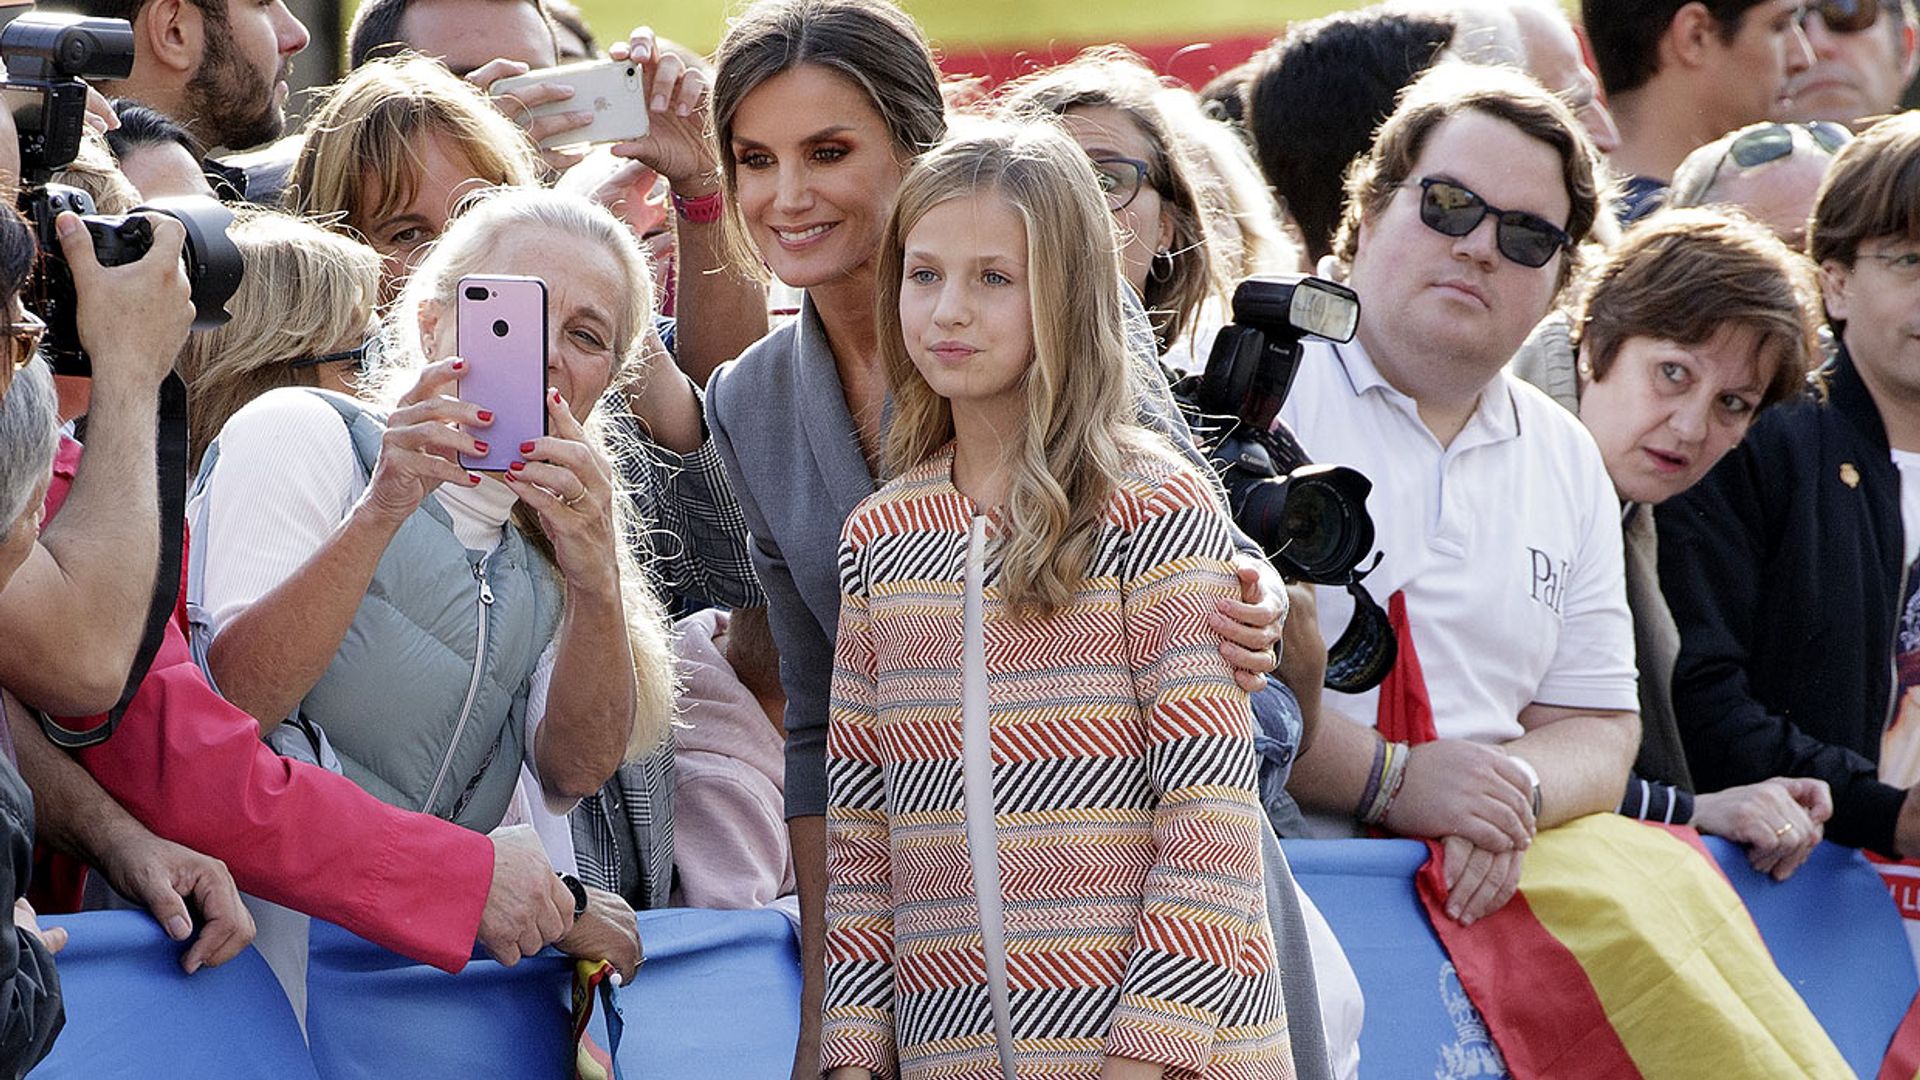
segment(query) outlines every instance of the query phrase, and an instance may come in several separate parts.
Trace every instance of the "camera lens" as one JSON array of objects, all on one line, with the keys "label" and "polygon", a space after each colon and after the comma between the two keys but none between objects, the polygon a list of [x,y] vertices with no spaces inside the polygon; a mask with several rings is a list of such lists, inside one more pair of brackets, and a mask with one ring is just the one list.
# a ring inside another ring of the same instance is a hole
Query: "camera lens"
[{"label": "camera lens", "polygon": [[467,300],[479,301],[487,299],[487,291],[484,287],[476,286],[470,286],[465,289],[464,294]]},{"label": "camera lens", "polygon": [[1350,552],[1350,547],[1356,531],[1351,524],[1345,499],[1327,484],[1302,478],[1290,484],[1281,518],[1281,529],[1284,541],[1280,549],[1286,556],[1301,565],[1332,576],[1353,566],[1361,553]]},{"label": "camera lens", "polygon": [[504,320],[495,320],[492,326],[492,331],[496,337],[504,338],[509,333],[509,324]]}]

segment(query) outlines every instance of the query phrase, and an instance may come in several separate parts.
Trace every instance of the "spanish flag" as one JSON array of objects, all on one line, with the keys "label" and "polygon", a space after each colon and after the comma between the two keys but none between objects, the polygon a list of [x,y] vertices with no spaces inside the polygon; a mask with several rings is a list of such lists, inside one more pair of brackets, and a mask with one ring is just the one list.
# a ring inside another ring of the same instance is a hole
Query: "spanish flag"
[{"label": "spanish flag", "polygon": [[1651,825],[1612,814],[1595,814],[1538,834],[1525,856],[1519,892],[1504,908],[1468,927],[1449,919],[1439,844],[1418,877],[1418,893],[1469,997],[1480,1010],[1515,1079],[1766,1077],[1848,1078],[1854,1075],[1817,1020],[1778,970],[1739,898],[1692,831]]},{"label": "spanish flag", "polygon": [[[1850,1078],[1854,1075],[1818,1021],[1776,967],[1744,905],[1692,830],[1643,823],[1614,814],[1594,814],[1537,834],[1524,857],[1519,891],[1502,909],[1466,927],[1447,917],[1442,847],[1434,841],[1415,885],[1432,925],[1515,1080],[1691,1080],[1726,1077]],[[1378,725],[1388,739],[1417,742],[1435,739],[1433,718],[1402,594],[1392,595],[1388,614],[1399,641],[1399,661],[1382,686]]]}]

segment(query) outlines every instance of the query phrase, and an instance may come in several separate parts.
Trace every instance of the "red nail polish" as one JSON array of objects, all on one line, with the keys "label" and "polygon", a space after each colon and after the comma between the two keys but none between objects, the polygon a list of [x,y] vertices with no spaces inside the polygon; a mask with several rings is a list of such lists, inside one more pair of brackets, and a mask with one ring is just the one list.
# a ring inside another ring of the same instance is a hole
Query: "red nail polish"
[{"label": "red nail polish", "polygon": [[465,361],[461,359],[456,359],[452,361],[451,367],[453,371],[458,372],[465,370]]},{"label": "red nail polish", "polygon": [[522,454],[528,454],[533,452],[535,448],[535,443],[531,441],[521,443],[519,449]]},{"label": "red nail polish", "polygon": [[478,420],[483,423],[490,423],[493,418],[493,413],[488,410],[479,410],[477,414]]},{"label": "red nail polish", "polygon": [[510,471],[515,472],[519,472],[525,468],[525,462],[519,461],[513,461],[509,467]]},{"label": "red nail polish", "polygon": [[489,445],[486,441],[475,440],[474,445],[476,454],[484,455],[489,452]]},{"label": "red nail polish", "polygon": [[554,389],[550,391],[550,400],[557,405],[561,400],[561,395],[559,389]]},{"label": "red nail polish", "polygon": [[482,479],[480,475],[476,473],[468,472],[468,480],[470,485],[476,486],[480,483]]}]

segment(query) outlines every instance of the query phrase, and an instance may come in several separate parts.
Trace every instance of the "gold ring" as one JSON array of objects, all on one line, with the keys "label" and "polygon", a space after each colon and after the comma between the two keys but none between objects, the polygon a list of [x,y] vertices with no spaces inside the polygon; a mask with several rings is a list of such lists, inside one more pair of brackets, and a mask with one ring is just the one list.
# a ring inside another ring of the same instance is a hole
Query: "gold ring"
[{"label": "gold ring", "polygon": [[1781,825],[1773,831],[1776,838],[1780,838],[1793,831],[1794,827],[1791,823],[1787,823]]},{"label": "gold ring", "polygon": [[570,509],[576,507],[586,496],[587,492],[584,490],[571,498],[563,500],[563,506]]}]

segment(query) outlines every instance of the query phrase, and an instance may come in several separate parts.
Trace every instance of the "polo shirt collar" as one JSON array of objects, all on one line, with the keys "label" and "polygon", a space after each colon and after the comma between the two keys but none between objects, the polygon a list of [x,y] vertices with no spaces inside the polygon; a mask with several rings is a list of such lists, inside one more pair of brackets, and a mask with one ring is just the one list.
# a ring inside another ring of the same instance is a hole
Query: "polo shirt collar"
[{"label": "polo shirt collar", "polygon": [[[1454,442],[1456,446],[1490,444],[1518,437],[1521,433],[1518,404],[1504,369],[1482,391],[1473,416]],[[1332,347],[1356,398],[1376,391],[1384,401],[1395,403],[1417,421],[1417,402],[1386,380],[1356,337],[1353,341]]]}]

